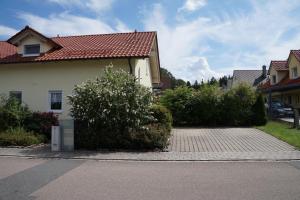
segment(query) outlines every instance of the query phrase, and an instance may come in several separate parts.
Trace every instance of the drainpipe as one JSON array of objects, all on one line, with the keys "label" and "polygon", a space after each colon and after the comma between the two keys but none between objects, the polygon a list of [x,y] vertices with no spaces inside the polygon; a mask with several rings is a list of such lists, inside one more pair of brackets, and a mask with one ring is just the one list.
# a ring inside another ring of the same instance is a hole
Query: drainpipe
[{"label": "drainpipe", "polygon": [[128,62],[130,71],[130,74],[133,74],[133,69],[131,63],[131,58],[128,58]]}]

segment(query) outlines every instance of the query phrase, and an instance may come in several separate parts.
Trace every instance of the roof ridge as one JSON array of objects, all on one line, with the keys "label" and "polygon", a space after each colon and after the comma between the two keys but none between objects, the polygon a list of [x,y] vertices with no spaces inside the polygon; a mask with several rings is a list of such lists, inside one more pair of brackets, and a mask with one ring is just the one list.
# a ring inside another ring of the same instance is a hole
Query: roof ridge
[{"label": "roof ridge", "polygon": [[62,38],[75,37],[79,37],[94,36],[109,35],[123,35],[127,34],[142,33],[156,33],[156,31],[140,31],[134,32],[134,31],[132,32],[123,32],[109,33],[93,34],[76,35],[58,36],[54,37],[50,37],[51,39]]},{"label": "roof ridge", "polygon": [[262,71],[262,69],[239,69],[237,70],[233,70],[236,71]]}]

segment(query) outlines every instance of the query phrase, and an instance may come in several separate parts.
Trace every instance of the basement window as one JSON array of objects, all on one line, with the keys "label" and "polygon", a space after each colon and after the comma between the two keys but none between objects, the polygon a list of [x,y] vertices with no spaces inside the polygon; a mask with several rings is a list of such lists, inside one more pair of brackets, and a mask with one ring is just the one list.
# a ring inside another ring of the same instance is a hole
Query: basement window
[{"label": "basement window", "polygon": [[40,53],[40,44],[35,44],[31,45],[24,45],[24,56],[38,56]]}]

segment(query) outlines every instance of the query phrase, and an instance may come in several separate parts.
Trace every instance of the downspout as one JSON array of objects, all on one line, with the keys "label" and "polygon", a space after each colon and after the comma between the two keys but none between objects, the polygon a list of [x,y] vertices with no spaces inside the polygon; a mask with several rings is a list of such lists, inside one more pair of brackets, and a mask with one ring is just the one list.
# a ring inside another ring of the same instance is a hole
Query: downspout
[{"label": "downspout", "polygon": [[131,63],[131,58],[128,58],[128,62],[130,71],[130,74],[133,74],[133,69]]}]

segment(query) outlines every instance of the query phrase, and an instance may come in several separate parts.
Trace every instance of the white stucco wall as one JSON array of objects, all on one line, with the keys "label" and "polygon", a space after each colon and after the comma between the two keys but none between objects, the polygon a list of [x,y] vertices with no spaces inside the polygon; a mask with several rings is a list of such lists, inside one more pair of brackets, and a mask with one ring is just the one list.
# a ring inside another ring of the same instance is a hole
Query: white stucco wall
[{"label": "white stucco wall", "polygon": [[[63,90],[63,107],[62,105],[63,112],[59,114],[60,119],[65,119],[70,118],[69,113],[70,106],[68,105],[67,96],[71,94],[73,89],[76,84],[79,84],[89,79],[93,79],[102,75],[106,66],[112,65],[114,69],[123,69],[129,72],[128,59],[104,59],[100,60],[72,61],[51,62],[45,63],[10,64],[0,64],[0,94],[3,93],[9,95],[9,91],[22,91],[22,101],[29,106],[30,110],[47,112],[50,108],[49,99],[49,91],[54,90]],[[139,68],[140,70],[140,83],[148,87],[152,86],[151,77],[149,70],[148,59],[133,59],[135,74]]]}]

